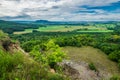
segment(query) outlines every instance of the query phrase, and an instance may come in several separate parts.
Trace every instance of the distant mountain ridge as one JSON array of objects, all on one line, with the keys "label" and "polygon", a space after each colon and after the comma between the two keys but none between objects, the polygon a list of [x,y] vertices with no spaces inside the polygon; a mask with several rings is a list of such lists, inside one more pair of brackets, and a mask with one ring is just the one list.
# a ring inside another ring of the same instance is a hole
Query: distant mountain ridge
[{"label": "distant mountain ridge", "polygon": [[106,23],[104,24],[109,23],[107,24],[111,23],[120,22],[120,21],[56,21],[42,20],[28,21],[23,21],[25,20],[22,21],[8,21],[0,20],[0,23],[5,22],[9,23],[13,23],[13,24],[15,23],[13,22],[18,23],[22,24],[20,23],[25,24],[33,24],[46,25],[82,25],[80,24],[85,25],[87,25],[93,23],[101,24],[102,22],[102,24]]},{"label": "distant mountain ridge", "polygon": [[2,30],[6,33],[12,34],[14,31],[23,31],[28,28],[31,29],[36,29],[40,27],[38,25],[30,24],[26,24],[24,23],[22,24],[18,22],[8,21],[0,20],[0,30]]},{"label": "distant mountain ridge", "polygon": [[37,20],[32,23],[42,24],[53,25],[75,25],[82,24],[86,24],[88,22],[80,21],[55,21],[43,20]]},{"label": "distant mountain ridge", "polygon": [[51,22],[47,20],[37,20],[34,22],[46,23],[47,22]]},{"label": "distant mountain ridge", "polygon": [[84,25],[88,26],[90,24],[95,24],[93,23],[100,24],[102,23],[103,24],[115,23],[119,21],[56,21],[42,20],[37,20],[32,22],[34,23],[32,24],[36,24],[49,25]]}]

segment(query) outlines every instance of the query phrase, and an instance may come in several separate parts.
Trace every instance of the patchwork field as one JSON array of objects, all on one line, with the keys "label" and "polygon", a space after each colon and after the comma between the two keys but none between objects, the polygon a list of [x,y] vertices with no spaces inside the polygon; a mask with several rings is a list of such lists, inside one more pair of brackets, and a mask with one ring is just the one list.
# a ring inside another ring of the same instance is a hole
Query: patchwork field
[{"label": "patchwork field", "polygon": [[69,32],[67,31],[71,32],[69,31],[81,32],[82,33],[83,32],[88,33],[86,32],[90,33],[88,32],[92,33],[93,31],[93,33],[100,32],[113,32],[113,30],[108,30],[107,28],[103,27],[87,26],[78,26],[64,25],[49,25],[46,27],[39,27],[38,29],[25,29],[25,31],[18,31],[13,33],[15,34],[19,34],[32,33],[33,30],[39,31],[42,32]]}]

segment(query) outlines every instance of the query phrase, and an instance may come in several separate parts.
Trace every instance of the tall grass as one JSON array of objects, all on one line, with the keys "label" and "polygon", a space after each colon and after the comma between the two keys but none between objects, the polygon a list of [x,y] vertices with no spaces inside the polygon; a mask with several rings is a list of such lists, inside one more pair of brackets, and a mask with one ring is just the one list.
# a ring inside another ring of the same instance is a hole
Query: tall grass
[{"label": "tall grass", "polygon": [[39,61],[39,63],[35,61],[29,57],[23,54],[19,53],[11,54],[7,52],[5,52],[2,50],[0,50],[0,80],[67,80],[63,77],[64,76],[56,73],[51,73],[50,71],[50,67],[40,63]]},{"label": "tall grass", "polygon": [[1,68],[0,73],[0,80],[37,80],[35,79],[39,80],[43,78],[45,78],[45,77],[47,73],[48,72],[44,70],[40,64],[41,63],[36,63],[35,61],[31,60],[24,55],[20,53],[15,53],[17,54],[12,55],[9,53],[5,52],[1,50],[0,51],[0,70]]}]

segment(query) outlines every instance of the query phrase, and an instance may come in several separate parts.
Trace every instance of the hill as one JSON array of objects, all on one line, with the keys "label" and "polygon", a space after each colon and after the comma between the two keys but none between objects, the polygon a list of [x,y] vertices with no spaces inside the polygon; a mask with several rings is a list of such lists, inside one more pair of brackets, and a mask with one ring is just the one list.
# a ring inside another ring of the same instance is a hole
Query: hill
[{"label": "hill", "polygon": [[40,24],[53,25],[88,25],[89,22],[79,21],[54,21],[42,20],[37,20],[32,23],[34,24]]},{"label": "hill", "polygon": [[9,33],[10,34],[14,32],[15,31],[23,31],[28,28],[31,29],[36,29],[40,26],[32,24],[22,24],[10,21],[6,21],[0,20],[0,29],[4,31],[5,33]]},{"label": "hill", "polygon": [[[108,80],[114,75],[120,75],[119,69],[117,63],[114,62],[108,59],[107,55],[100,50],[92,47],[86,46],[80,48],[76,47],[64,47],[63,50],[66,51],[70,60],[75,62],[75,64],[74,65],[70,65],[74,68],[79,71],[81,71],[78,73],[83,74],[78,76],[80,76],[82,80],[95,80],[97,77],[97,80],[101,80],[103,79]],[[94,73],[89,70],[89,65],[91,65],[92,63],[95,67],[97,71],[96,72],[97,74]],[[72,75],[74,75],[73,73]]]},{"label": "hill", "polygon": [[65,80],[69,80],[67,79],[60,74],[58,73],[52,72],[55,70],[52,70],[49,66],[38,61],[37,61],[31,57],[30,56],[29,54],[24,52],[21,48],[18,43],[10,39],[7,34],[3,33],[0,29],[0,70],[1,68],[0,73],[0,80],[60,80],[58,79]]},{"label": "hill", "polygon": [[37,20],[34,22],[43,23],[50,23],[50,21],[46,20]]},{"label": "hill", "polygon": [[25,24],[23,23],[28,24],[36,24],[49,25],[79,25],[88,26],[90,24],[107,24],[112,23],[113,24],[118,22],[116,21],[56,21],[42,20],[38,20],[34,21],[13,21],[17,23],[21,23]]}]

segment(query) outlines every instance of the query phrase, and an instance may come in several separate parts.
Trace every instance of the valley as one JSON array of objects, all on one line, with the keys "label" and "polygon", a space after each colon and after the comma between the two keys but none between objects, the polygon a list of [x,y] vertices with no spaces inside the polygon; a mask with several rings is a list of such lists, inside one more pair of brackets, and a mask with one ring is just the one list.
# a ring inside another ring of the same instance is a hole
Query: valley
[{"label": "valley", "polygon": [[[14,53],[18,54],[18,58],[20,53],[24,54],[21,56],[28,56],[24,59],[29,59],[33,61],[32,65],[33,64],[35,63],[44,67],[43,70],[44,73],[47,68],[46,75],[42,74],[40,78],[45,79],[51,80],[51,78],[55,78],[55,80],[59,80],[58,78],[62,77],[62,80],[76,80],[76,79],[80,80],[80,79],[84,80],[88,80],[93,79],[91,80],[112,79],[119,79],[120,71],[120,54],[120,44],[119,46],[120,41],[120,37],[119,32],[120,34],[119,22],[115,22],[111,23],[110,22],[104,23],[95,23],[97,22],[87,23],[87,22],[83,24],[79,23],[73,25],[73,24],[59,24],[57,23],[56,25],[46,24],[42,25],[37,23],[32,24],[15,23],[14,22],[2,21],[2,25],[10,25],[4,27],[0,26],[1,30],[4,30],[1,33],[6,32],[5,35],[1,35],[1,40],[2,44],[1,45],[2,49],[1,54],[1,56],[4,51],[4,47],[9,53],[15,54]],[[41,68],[39,72],[37,75],[36,79],[40,80],[39,79],[39,76],[41,74]],[[36,74],[37,73],[34,69],[38,69],[38,67],[39,66],[35,65],[33,66],[37,68],[33,68]],[[7,36],[11,38],[6,39],[2,38],[2,37]],[[21,75],[22,77],[18,79],[28,79]],[[22,63],[23,67],[22,68],[26,66],[23,61]],[[32,64],[28,62],[26,63],[31,64],[25,67],[29,67]],[[63,64],[63,66],[60,66],[56,64]],[[17,27],[13,27],[11,26],[16,26],[17,24]],[[19,63],[15,65],[20,65],[20,63]],[[10,73],[10,74],[15,76],[14,74]],[[14,30],[12,31],[12,33],[10,29]],[[8,73],[7,71],[3,73]],[[52,69],[52,73],[50,72]],[[7,75],[5,76],[9,76],[11,75]],[[34,76],[30,77],[33,78]],[[22,27],[19,26],[24,26]],[[74,74],[71,73],[76,73]]]},{"label": "valley", "polygon": [[120,0],[0,0],[0,80],[120,80]]}]

